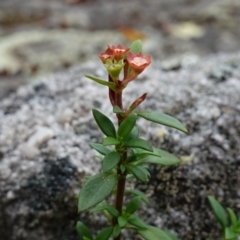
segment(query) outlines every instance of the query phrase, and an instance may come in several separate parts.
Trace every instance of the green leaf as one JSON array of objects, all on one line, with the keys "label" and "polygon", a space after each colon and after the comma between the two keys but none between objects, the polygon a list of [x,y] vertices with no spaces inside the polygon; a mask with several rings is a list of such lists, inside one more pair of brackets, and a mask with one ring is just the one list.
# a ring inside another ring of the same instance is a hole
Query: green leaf
[{"label": "green leaf", "polygon": [[89,75],[85,75],[85,77],[89,78],[90,80],[94,80],[93,81],[105,86],[107,86],[113,90],[115,90],[116,86],[113,82],[109,82],[105,80],[99,78]]},{"label": "green leaf", "polygon": [[103,200],[111,193],[116,184],[118,180],[118,179],[117,175],[113,174],[103,173],[99,173],[88,179],[87,181],[84,185],[80,192],[78,203],[78,211],[81,212],[90,208],[101,202]]},{"label": "green leaf", "polygon": [[94,207],[88,212],[92,213],[101,211],[106,210],[106,205],[98,205]]},{"label": "green leaf", "polygon": [[109,212],[107,213],[110,213],[112,216],[117,217],[119,216],[119,213],[117,209],[110,205],[99,205],[101,206],[97,206],[91,209],[90,212],[91,213],[105,210]]},{"label": "green leaf", "polygon": [[146,195],[142,192],[136,189],[132,189],[132,190],[125,191],[128,193],[131,193],[135,195],[136,196],[140,196],[144,202],[147,202],[145,203],[149,204],[149,200]]},{"label": "green leaf", "polygon": [[138,227],[136,228],[145,229],[147,228],[147,225],[137,216],[133,215],[128,218],[128,223],[132,225]]},{"label": "green leaf", "polygon": [[238,235],[232,231],[229,227],[226,227],[224,230],[225,239],[228,240],[237,240]]},{"label": "green leaf", "polygon": [[135,41],[130,45],[130,51],[135,53],[136,54],[140,53],[141,51],[142,53],[142,41],[139,39]]},{"label": "green leaf", "polygon": [[101,144],[95,143],[90,143],[89,145],[98,152],[103,155],[106,155],[111,152],[110,149],[109,149],[105,147]]},{"label": "green leaf", "polygon": [[159,123],[159,124],[167,126],[173,128],[177,129],[185,133],[188,133],[188,131],[182,123],[176,119],[168,115],[154,111],[140,111],[142,112],[138,112],[137,115],[143,118],[152,122]]},{"label": "green leaf", "polygon": [[136,138],[132,139],[128,141],[123,145],[126,147],[135,148],[139,148],[152,152],[153,150],[152,146],[145,140],[140,138]]},{"label": "green leaf", "polygon": [[121,228],[122,228],[127,224],[128,220],[122,216],[119,216],[118,219],[118,224],[120,227]]},{"label": "green leaf", "polygon": [[237,227],[235,228],[234,229],[235,232],[240,233],[240,218],[239,218],[237,223]]},{"label": "green leaf", "polygon": [[124,112],[119,106],[115,105],[114,107],[113,105],[113,113],[125,114],[124,113]]},{"label": "green leaf", "polygon": [[111,152],[105,156],[103,160],[103,170],[104,172],[108,171],[112,169],[119,163],[121,156],[118,152]]},{"label": "green leaf", "polygon": [[105,139],[104,137],[103,144],[104,146],[113,145],[117,145],[121,143],[115,138],[111,137],[106,137]]},{"label": "green leaf", "polygon": [[165,232],[160,229],[157,228],[152,226],[146,225],[148,227],[145,229],[141,229],[143,230],[137,229],[137,232],[146,240],[172,240]]},{"label": "green leaf", "polygon": [[132,165],[128,165],[127,168],[137,179],[143,182],[147,182],[148,180],[148,175],[146,173],[145,169],[142,168],[144,167]]},{"label": "green leaf", "polygon": [[113,231],[113,227],[108,227],[106,228],[105,228],[99,232],[99,234],[97,235],[95,240],[109,240],[109,239],[111,236]]},{"label": "green leaf", "polygon": [[238,224],[238,222],[237,217],[235,213],[231,208],[227,208],[227,210],[229,214],[231,222],[231,224],[234,230],[234,228],[237,228]]},{"label": "green leaf", "polygon": [[121,230],[120,226],[118,224],[114,226],[113,233],[113,237],[114,239],[120,234]]},{"label": "green leaf", "polygon": [[142,201],[141,197],[137,196],[138,197],[135,197],[127,204],[125,212],[130,215],[137,211],[140,206]]},{"label": "green leaf", "polygon": [[137,127],[135,126],[134,126],[128,137],[127,136],[126,141],[133,139],[138,138],[139,134],[139,131]]},{"label": "green leaf", "polygon": [[227,217],[224,209],[220,203],[212,196],[208,196],[208,199],[209,201],[213,211],[217,219],[222,226],[222,227],[224,230],[227,226]]},{"label": "green leaf", "polygon": [[117,217],[119,216],[119,213],[117,209],[110,205],[108,205],[107,204],[106,209],[112,216]]},{"label": "green leaf", "polygon": [[154,149],[154,155],[148,152],[142,153],[142,156],[140,153],[139,156],[137,158],[137,162],[142,164],[143,163],[149,163],[156,164],[160,165],[167,166],[175,165],[180,163],[180,159],[178,158],[174,155],[169,153],[169,152],[159,149]]},{"label": "green leaf", "polygon": [[164,230],[164,231],[171,239],[172,240],[179,240],[174,234],[167,230]]},{"label": "green leaf", "polygon": [[240,227],[236,227],[238,228],[233,229],[235,233],[238,233],[239,235],[240,231]]},{"label": "green leaf", "polygon": [[134,155],[132,155],[128,157],[127,156],[126,163],[132,163],[136,161],[137,159],[138,158]]},{"label": "green leaf", "polygon": [[116,138],[116,132],[115,128],[113,124],[109,118],[99,111],[95,109],[92,109],[92,112],[95,120],[97,124],[101,130],[107,137],[111,137]]},{"label": "green leaf", "polygon": [[147,177],[150,177],[151,175],[149,172],[147,167],[145,166],[140,166],[138,167],[142,168],[143,171]]},{"label": "green leaf", "polygon": [[123,175],[124,173],[126,170],[126,169],[125,165],[121,164],[120,166],[120,170]]},{"label": "green leaf", "polygon": [[84,237],[90,239],[90,240],[94,239],[92,237],[92,235],[90,231],[87,226],[82,223],[83,222],[78,221],[76,227],[77,232],[80,239],[80,240],[84,240]]},{"label": "green leaf", "polygon": [[124,140],[128,137],[132,130],[135,125],[137,118],[138,117],[134,114],[133,114],[129,116],[122,121],[119,127],[118,132],[118,137],[119,137]]}]

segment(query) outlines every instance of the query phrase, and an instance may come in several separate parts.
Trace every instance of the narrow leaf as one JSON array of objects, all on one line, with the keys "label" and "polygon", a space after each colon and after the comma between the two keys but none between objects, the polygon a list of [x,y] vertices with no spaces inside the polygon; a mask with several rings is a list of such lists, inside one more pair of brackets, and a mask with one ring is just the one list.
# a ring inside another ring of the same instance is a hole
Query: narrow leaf
[{"label": "narrow leaf", "polygon": [[146,195],[142,192],[136,189],[131,189],[133,190],[128,190],[127,193],[131,193],[135,195],[136,196],[140,196],[144,202],[147,202],[145,203],[149,204],[149,200]]},{"label": "narrow leaf", "polygon": [[119,216],[118,219],[118,225],[122,228],[127,224],[128,220],[122,216]]},{"label": "narrow leaf", "polygon": [[[164,231],[171,239],[172,240],[179,240],[178,237],[177,238],[174,234],[167,230],[164,230]],[[206,238],[206,240],[207,240],[207,239]]]},{"label": "narrow leaf", "polygon": [[238,235],[234,232],[228,227],[227,226],[224,230],[225,239],[228,240],[237,240]]},{"label": "narrow leaf", "polygon": [[84,185],[80,192],[78,204],[78,211],[81,212],[90,208],[101,202],[103,200],[109,195],[115,186],[117,182],[118,178],[117,175],[104,173],[99,173],[88,179],[86,183]]},{"label": "narrow leaf", "polygon": [[136,161],[137,160],[137,156],[136,155],[132,155],[128,157],[127,156],[126,163],[132,163]]},{"label": "narrow leaf", "polygon": [[115,105],[114,107],[113,105],[113,113],[125,114],[124,113],[124,112],[119,106]]},{"label": "narrow leaf", "polygon": [[139,166],[148,178],[149,176],[150,178],[151,174],[149,172],[147,167],[145,166]]},{"label": "narrow leaf", "polygon": [[147,229],[143,229],[143,230],[138,229],[137,232],[146,240],[171,240],[171,238],[163,231],[162,230],[152,226],[150,226],[148,224]]},{"label": "narrow leaf", "polygon": [[220,203],[212,196],[208,196],[208,199],[209,201],[213,211],[217,219],[222,226],[222,227],[224,230],[227,226],[227,217],[224,209]]},{"label": "narrow leaf", "polygon": [[109,240],[109,239],[111,236],[113,231],[113,227],[108,227],[106,228],[105,228],[99,232],[99,234],[97,235],[95,240]]},{"label": "narrow leaf", "polygon": [[113,124],[109,118],[99,111],[95,109],[92,109],[92,112],[95,120],[97,124],[101,130],[106,136],[116,138],[116,132],[115,128]]},{"label": "narrow leaf", "polygon": [[104,146],[113,145],[117,145],[121,143],[116,139],[112,137],[106,137],[105,139],[104,137],[103,144]]},{"label": "narrow leaf", "polygon": [[103,155],[106,155],[111,152],[110,149],[109,149],[105,147],[101,144],[95,143],[90,143],[89,145],[98,152]]},{"label": "narrow leaf", "polygon": [[106,209],[112,216],[117,217],[119,216],[119,213],[117,209],[110,205],[108,205],[107,204]]},{"label": "narrow leaf", "polygon": [[87,226],[82,223],[83,222],[78,221],[76,227],[77,232],[80,239],[80,240],[84,240],[84,236],[85,237],[91,240],[93,239],[90,231]]},{"label": "narrow leaf", "polygon": [[117,87],[116,86],[113,82],[109,82],[105,80],[99,78],[89,75],[85,75],[85,77],[89,78],[90,80],[94,80],[93,81],[105,86],[107,86],[113,90]]},{"label": "narrow leaf", "polygon": [[128,218],[128,223],[132,225],[138,227],[136,228],[145,229],[147,228],[147,225],[137,216],[133,215]]},{"label": "narrow leaf", "polygon": [[114,239],[120,234],[121,230],[120,226],[118,224],[114,226],[113,233],[112,234]]},{"label": "narrow leaf", "polygon": [[147,182],[148,181],[148,177],[145,171],[142,167],[133,165],[128,165],[127,167],[130,172],[139,180],[143,182]]},{"label": "narrow leaf", "polygon": [[138,112],[137,115],[143,118],[152,122],[159,123],[159,124],[167,126],[173,128],[177,129],[185,133],[188,133],[188,131],[182,123],[176,119],[168,115],[154,111],[140,111],[142,112]]},{"label": "narrow leaf", "polygon": [[92,213],[102,211],[106,209],[106,205],[101,205],[103,206],[100,205],[98,205],[94,207],[88,212]]},{"label": "narrow leaf", "polygon": [[121,163],[120,168],[122,175],[124,173],[126,169],[125,165],[122,165]]},{"label": "narrow leaf", "polygon": [[142,53],[142,41],[139,39],[135,41],[130,45],[130,51],[134,52],[136,54],[140,53],[141,51]]},{"label": "narrow leaf", "polygon": [[137,158],[137,162],[140,163],[151,163],[160,165],[167,166],[175,165],[180,163],[180,159],[175,156],[176,155],[171,154],[166,151],[159,149],[154,149],[154,153],[156,153],[156,155],[152,155],[150,152],[150,154],[146,152],[141,155],[139,153],[139,156]]},{"label": "narrow leaf", "polygon": [[103,160],[103,170],[104,172],[108,171],[112,169],[119,163],[121,156],[118,152],[111,152],[105,156]]},{"label": "narrow leaf", "polygon": [[139,134],[139,131],[137,127],[135,126],[134,126],[128,137],[127,136],[126,141],[130,140],[131,139],[138,138]]},{"label": "narrow leaf", "polygon": [[106,214],[106,210],[107,212],[108,217],[107,215],[108,218],[109,214],[112,216],[117,217],[119,216],[119,214],[118,210],[113,207],[114,206],[108,205],[98,205],[94,207],[90,210],[90,213],[97,212],[101,211],[105,216]]},{"label": "narrow leaf", "polygon": [[137,196],[138,197],[135,197],[128,203],[126,207],[126,211],[125,212],[130,215],[137,211],[140,206],[142,200],[141,197]]},{"label": "narrow leaf", "polygon": [[229,214],[231,222],[231,224],[234,230],[234,228],[237,228],[238,224],[238,222],[237,217],[235,213],[231,208],[227,208],[227,210]]},{"label": "narrow leaf", "polygon": [[152,146],[145,140],[140,138],[136,138],[132,139],[128,141],[124,144],[125,147],[138,148],[139,148],[152,152],[153,150]]},{"label": "narrow leaf", "polygon": [[128,137],[132,130],[135,125],[137,118],[138,117],[134,114],[131,115],[127,117],[127,118],[123,120],[119,127],[118,132],[118,136],[124,140],[125,139]]}]

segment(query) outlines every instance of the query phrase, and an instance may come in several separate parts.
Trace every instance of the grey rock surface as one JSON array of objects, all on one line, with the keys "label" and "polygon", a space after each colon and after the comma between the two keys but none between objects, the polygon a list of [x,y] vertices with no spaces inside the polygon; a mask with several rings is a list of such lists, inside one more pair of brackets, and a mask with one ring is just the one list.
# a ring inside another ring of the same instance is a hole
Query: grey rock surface
[{"label": "grey rock surface", "polygon": [[240,0],[234,0],[134,0],[130,1],[126,0],[118,1],[102,0],[1,0],[0,7],[0,100],[15,90],[20,86],[35,80],[40,76],[56,72],[77,64],[93,59],[100,50],[108,44],[120,43],[129,45],[134,40],[140,38],[144,40],[145,51],[151,53],[154,58],[162,60],[168,58],[174,58],[189,53],[199,56],[205,56],[211,53],[223,52],[232,53],[240,49],[240,43],[239,39],[240,33]]},{"label": "grey rock surface", "polygon": [[[93,229],[97,230],[106,223],[101,216],[84,214],[78,217],[76,196],[81,188],[85,176],[99,171],[100,165],[95,152],[89,148],[89,142],[101,142],[102,136],[91,116],[91,108],[97,108],[114,119],[107,96],[107,89],[99,86],[84,77],[85,74],[97,75],[102,78],[106,77],[104,68],[100,63],[88,62],[42,80],[38,83],[21,87],[14,93],[0,102],[0,175],[1,179],[0,222],[1,235],[6,240],[33,240],[78,240],[73,227],[77,219],[81,219]],[[176,117],[184,123],[190,131],[188,135],[139,119],[138,124],[142,135],[156,146],[174,153],[183,160],[179,167],[163,168],[151,165],[150,169],[153,176],[148,184],[135,184],[150,197],[151,205],[143,207],[140,213],[146,221],[159,227],[173,230],[182,240],[198,240],[207,238],[220,239],[219,228],[211,212],[206,199],[207,195],[212,194],[224,205],[232,208],[240,214],[240,114],[240,52],[232,55],[217,55],[209,56],[202,60],[185,58],[179,60],[179,67],[174,71],[159,62],[154,63],[134,81],[124,93],[124,103],[126,107],[137,97],[147,91],[148,95],[141,108],[160,111]],[[134,239],[130,234],[124,239]],[[229,69],[226,74],[220,69]]]}]

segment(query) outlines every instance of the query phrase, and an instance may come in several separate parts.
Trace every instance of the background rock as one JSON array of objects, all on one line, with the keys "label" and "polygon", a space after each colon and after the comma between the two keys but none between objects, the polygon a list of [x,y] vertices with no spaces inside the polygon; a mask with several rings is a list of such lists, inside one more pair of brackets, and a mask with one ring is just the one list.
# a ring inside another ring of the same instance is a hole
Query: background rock
[{"label": "background rock", "polygon": [[[94,151],[89,148],[89,142],[99,142],[103,139],[91,115],[91,108],[97,108],[114,119],[107,97],[107,89],[99,86],[84,77],[85,73],[105,77],[104,67],[99,63],[89,62],[41,80],[37,83],[19,88],[16,92],[0,102],[0,160],[1,192],[0,228],[5,240],[54,240],[78,240],[74,228],[77,218],[81,219],[95,231],[107,222],[97,214],[89,218],[88,214],[77,216],[77,195],[86,175],[95,173],[101,168]],[[142,135],[156,146],[173,152],[183,160],[180,166],[168,168],[150,167],[152,177],[149,183],[144,185],[137,183],[138,187],[147,193],[151,201],[150,207],[144,205],[140,213],[146,221],[159,227],[173,230],[183,240],[199,240],[208,237],[220,239],[219,228],[205,198],[210,194],[214,195],[224,206],[231,207],[240,215],[240,177],[240,120],[239,116],[240,106],[240,52],[233,55],[221,55],[209,56],[202,61],[179,58],[179,67],[174,70],[162,68],[162,63],[157,61],[141,74],[139,79],[130,84],[124,94],[125,106],[129,105],[135,98],[147,91],[148,96],[141,108],[161,111],[176,117],[184,123],[190,131],[188,135],[139,119],[138,124]],[[212,77],[213,69],[228,69],[228,74],[219,81]],[[45,135],[38,136],[39,129],[45,129]],[[133,239],[129,234],[125,239]]]},{"label": "background rock", "polygon": [[33,81],[37,81],[39,76],[46,75],[78,64],[84,61],[96,58],[96,54],[110,44],[120,43],[127,44],[139,38],[144,39],[145,52],[151,53],[154,58],[159,60],[174,59],[189,54],[200,57],[219,52],[234,52],[240,50],[240,43],[239,39],[240,33],[240,0],[217,0],[213,1],[205,0],[144,0],[138,1],[84,0],[20,0],[0,0],[0,52],[1,56],[0,63],[0,100],[16,90],[19,86]]}]

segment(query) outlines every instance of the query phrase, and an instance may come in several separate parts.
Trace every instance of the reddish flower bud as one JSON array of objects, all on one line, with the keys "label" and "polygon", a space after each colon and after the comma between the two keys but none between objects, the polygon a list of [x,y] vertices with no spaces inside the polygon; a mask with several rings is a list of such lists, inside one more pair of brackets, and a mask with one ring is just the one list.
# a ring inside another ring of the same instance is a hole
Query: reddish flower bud
[{"label": "reddish flower bud", "polygon": [[135,100],[131,105],[127,111],[127,115],[128,115],[142,103],[145,99],[147,95],[147,93],[144,93],[144,94]]},{"label": "reddish flower bud", "polygon": [[123,45],[120,44],[116,46],[112,46],[111,48],[114,54],[114,59],[117,61],[119,61],[123,59],[125,55],[129,50],[129,48],[123,46]]},{"label": "reddish flower bud", "polygon": [[129,52],[127,59],[128,62],[134,72],[140,74],[149,64],[150,66],[151,60],[151,56],[149,55],[144,56],[141,52],[137,54],[133,53],[134,52]]},{"label": "reddish flower bud", "polygon": [[114,52],[108,45],[108,48],[104,51],[102,52],[98,55],[102,62],[105,64],[107,60],[113,60],[114,58]]}]

